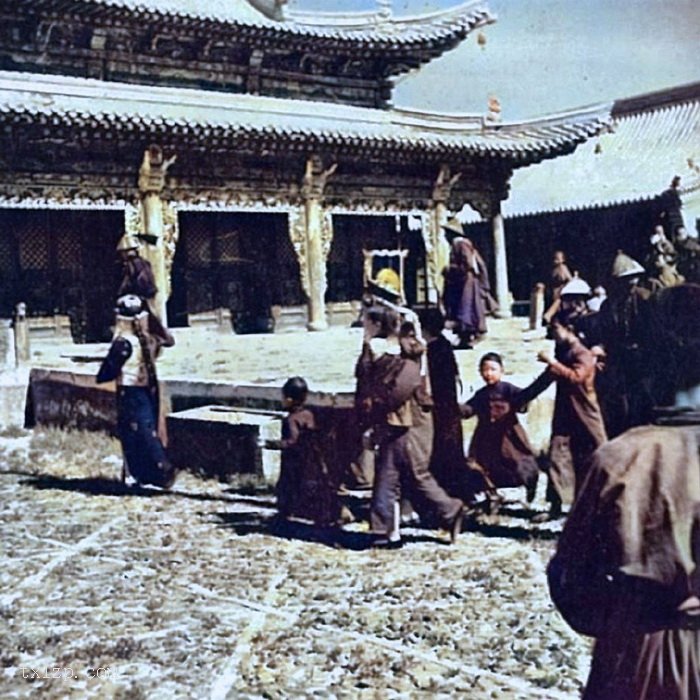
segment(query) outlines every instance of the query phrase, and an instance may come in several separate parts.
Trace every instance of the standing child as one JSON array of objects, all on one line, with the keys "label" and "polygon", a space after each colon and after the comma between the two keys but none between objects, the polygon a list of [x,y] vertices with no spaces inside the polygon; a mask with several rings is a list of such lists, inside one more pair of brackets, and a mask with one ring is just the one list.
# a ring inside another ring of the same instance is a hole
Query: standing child
[{"label": "standing child", "polygon": [[318,430],[314,413],[305,406],[308,394],[308,385],[302,377],[296,376],[287,380],[282,388],[283,402],[288,414],[282,421],[281,458],[280,476],[276,488],[278,511],[278,516],[282,521],[294,516],[313,519],[317,525],[326,526],[333,522],[334,499],[327,468],[319,442]]},{"label": "standing child", "polygon": [[480,373],[486,385],[462,406],[462,415],[467,418],[477,415],[478,423],[470,444],[468,458],[476,463],[475,467],[483,469],[492,488],[525,486],[528,504],[534,499],[538,478],[538,468],[533,449],[523,428],[519,422],[516,413],[524,404],[521,388],[502,380],[504,370],[501,355],[490,351],[481,358],[479,366]]}]

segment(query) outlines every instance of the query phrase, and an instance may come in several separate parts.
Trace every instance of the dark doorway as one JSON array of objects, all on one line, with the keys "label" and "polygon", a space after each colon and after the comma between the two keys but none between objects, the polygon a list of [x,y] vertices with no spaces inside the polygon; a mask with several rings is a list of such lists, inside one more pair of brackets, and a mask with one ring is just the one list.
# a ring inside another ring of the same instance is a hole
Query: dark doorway
[{"label": "dark doorway", "polygon": [[230,309],[233,316],[243,314],[268,318],[272,305],[289,306],[304,304],[305,297],[301,287],[299,265],[288,232],[288,221],[285,214],[253,214],[233,212],[183,212],[179,214],[180,238],[173,263],[172,278],[172,292],[168,305],[168,318],[171,326],[188,326],[188,315],[224,308]]},{"label": "dark doorway", "polygon": [[100,210],[36,210],[0,209],[0,316],[9,318],[18,302],[26,302],[28,315],[33,317],[63,314],[70,316],[72,337],[77,342],[102,342],[110,339],[114,316],[114,302],[120,274],[116,259],[115,248],[124,228],[124,215],[122,211]]},{"label": "dark doorway", "polygon": [[[328,260],[328,290],[326,296],[327,302],[342,302],[362,299],[363,290],[363,272],[364,260],[363,249],[371,249],[408,250],[404,265],[404,289],[408,305],[413,306],[424,298],[424,290],[419,288],[424,280],[425,260],[425,246],[420,231],[413,231],[408,228],[406,216],[400,216],[398,220],[393,216],[338,215],[333,217],[334,234]],[[386,257],[386,267],[395,267],[397,260]],[[374,265],[382,264],[379,258]]]}]

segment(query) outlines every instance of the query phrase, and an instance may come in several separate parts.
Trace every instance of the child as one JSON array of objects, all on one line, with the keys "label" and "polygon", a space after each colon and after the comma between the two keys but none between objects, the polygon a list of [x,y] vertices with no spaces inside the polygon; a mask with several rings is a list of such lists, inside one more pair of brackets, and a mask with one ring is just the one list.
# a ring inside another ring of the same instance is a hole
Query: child
[{"label": "child", "polygon": [[492,487],[508,487],[525,486],[528,504],[534,499],[538,478],[538,468],[533,449],[523,428],[519,423],[516,413],[525,403],[521,398],[521,389],[511,383],[503,381],[503,362],[501,356],[490,351],[481,358],[479,366],[480,373],[486,385],[462,406],[462,416],[468,418],[476,414],[478,423],[470,444],[468,456],[476,465],[477,470],[481,467]]},{"label": "child", "polygon": [[288,414],[282,421],[281,458],[280,476],[276,488],[279,520],[286,520],[293,516],[307,517],[314,520],[317,525],[326,526],[333,522],[334,501],[327,468],[319,443],[318,431],[315,416],[305,405],[308,393],[307,383],[302,377],[296,376],[287,380],[282,389],[283,402]]},{"label": "child", "polygon": [[[586,474],[590,457],[595,449],[608,440],[594,385],[597,361],[596,355],[583,345],[572,328],[555,319],[551,327],[556,345],[554,360],[544,350],[538,354],[538,360],[548,365],[547,370],[523,391],[522,397],[528,401],[535,397],[555,380],[557,386],[552,423],[552,440],[550,452],[554,451],[555,445],[568,443],[568,451],[573,472],[574,496],[578,494]],[[561,505],[565,495],[566,472],[570,470],[565,460],[550,459],[549,480],[547,495],[550,505],[549,518],[561,516]]]}]

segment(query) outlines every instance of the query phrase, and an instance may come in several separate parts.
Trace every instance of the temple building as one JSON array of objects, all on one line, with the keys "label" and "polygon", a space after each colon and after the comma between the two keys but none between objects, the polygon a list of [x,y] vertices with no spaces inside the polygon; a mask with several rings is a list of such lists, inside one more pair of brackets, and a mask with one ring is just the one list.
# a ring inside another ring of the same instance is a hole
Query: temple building
[{"label": "temple building", "polygon": [[0,36],[0,316],[9,317],[16,302],[26,302],[30,316],[69,315],[74,339],[91,342],[108,338],[119,271],[113,251],[124,232],[140,235],[142,253],[154,266],[160,291],[158,307],[171,325],[188,325],[223,311],[237,317],[292,319],[314,331],[349,319],[363,290],[364,250],[405,251],[404,286],[408,303],[435,302],[448,249],[440,228],[450,214],[468,205],[487,223],[488,239],[482,246],[495,271],[495,294],[505,315],[511,304],[502,203],[507,201],[512,174],[527,166],[568,154],[608,127],[611,108],[603,106],[517,123],[480,116],[435,114],[394,108],[391,103],[393,80],[456,47],[473,32],[495,20],[485,2],[471,0],[441,11],[410,17],[393,16],[390,2],[379,2],[376,11],[340,14],[291,12],[281,0],[221,0],[197,3],[184,0],[18,0],[2,3]]},{"label": "temple building", "polygon": [[[615,101],[611,111],[611,128],[583,145],[572,154],[517,171],[511,181],[511,192],[502,209],[507,231],[507,250],[509,261],[519,263],[510,268],[511,289],[517,299],[524,299],[535,283],[549,279],[552,250],[560,249],[566,251],[572,265],[591,283],[605,285],[617,250],[621,248],[642,262],[648,253],[650,233],[658,219],[658,197],[677,175],[681,180],[679,191],[686,228],[692,233],[700,230],[700,82]],[[478,242],[487,241],[490,234],[488,222],[481,222],[478,213],[465,209],[463,217],[470,235]]]}]

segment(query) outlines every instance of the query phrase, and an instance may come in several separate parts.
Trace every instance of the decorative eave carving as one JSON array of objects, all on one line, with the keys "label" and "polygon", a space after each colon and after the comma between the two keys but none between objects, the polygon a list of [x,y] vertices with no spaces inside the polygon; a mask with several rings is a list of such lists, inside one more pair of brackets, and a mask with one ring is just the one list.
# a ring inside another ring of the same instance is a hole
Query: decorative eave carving
[{"label": "decorative eave carving", "polygon": [[311,200],[319,200],[323,199],[324,193],[328,180],[337,169],[337,163],[331,164],[328,168],[324,168],[322,158],[318,155],[312,155],[307,159],[305,171],[300,190],[301,197],[306,201]]}]

